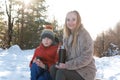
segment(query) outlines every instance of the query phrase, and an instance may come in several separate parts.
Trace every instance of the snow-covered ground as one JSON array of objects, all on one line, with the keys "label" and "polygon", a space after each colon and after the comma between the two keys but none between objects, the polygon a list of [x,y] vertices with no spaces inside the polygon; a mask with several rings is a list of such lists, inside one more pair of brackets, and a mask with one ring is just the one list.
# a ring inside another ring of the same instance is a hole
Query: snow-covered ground
[{"label": "snow-covered ground", "polygon": [[[27,50],[21,50],[18,45],[15,45],[13,46],[8,49],[4,50],[0,48],[0,80],[30,80],[30,74],[29,63],[31,59],[35,49]],[[96,78],[103,80],[120,80],[120,56],[118,55],[111,57],[106,57],[100,58],[94,57],[95,59],[95,61],[97,69],[97,73]]]}]

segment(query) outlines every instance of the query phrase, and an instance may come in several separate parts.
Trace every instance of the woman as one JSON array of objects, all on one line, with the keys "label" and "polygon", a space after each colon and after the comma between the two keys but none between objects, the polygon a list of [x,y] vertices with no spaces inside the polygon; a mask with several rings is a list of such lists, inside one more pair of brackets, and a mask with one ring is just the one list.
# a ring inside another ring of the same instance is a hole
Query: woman
[{"label": "woman", "polygon": [[52,30],[49,29],[45,29],[41,34],[41,42],[39,46],[37,47],[35,51],[32,59],[30,63],[31,79],[32,80],[51,80],[51,75],[50,77],[49,69],[51,65],[56,63],[58,60],[58,56],[57,52],[58,48],[58,44],[55,43],[55,35]]},{"label": "woman", "polygon": [[95,79],[96,71],[95,62],[93,56],[94,46],[93,41],[91,37],[84,27],[83,26],[81,22],[81,18],[78,12],[76,11],[72,11],[68,12],[66,16],[65,23],[64,32],[63,43],[66,49],[66,62],[64,63],[59,63],[59,65],[52,66],[50,69],[50,73],[53,79],[54,80],[93,80]]}]

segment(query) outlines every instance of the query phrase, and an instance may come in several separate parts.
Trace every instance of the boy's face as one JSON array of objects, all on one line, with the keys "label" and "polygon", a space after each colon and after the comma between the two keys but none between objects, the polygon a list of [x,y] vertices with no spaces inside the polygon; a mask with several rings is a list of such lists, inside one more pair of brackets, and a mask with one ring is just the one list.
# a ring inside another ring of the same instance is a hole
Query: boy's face
[{"label": "boy's face", "polygon": [[49,38],[46,37],[42,39],[42,43],[45,47],[49,47],[52,43],[53,41]]}]

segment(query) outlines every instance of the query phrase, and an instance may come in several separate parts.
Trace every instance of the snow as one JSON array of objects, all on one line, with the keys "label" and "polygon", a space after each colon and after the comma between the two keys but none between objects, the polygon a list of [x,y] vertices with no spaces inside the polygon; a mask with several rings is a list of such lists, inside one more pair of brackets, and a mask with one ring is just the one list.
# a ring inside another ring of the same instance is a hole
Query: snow
[{"label": "snow", "polygon": [[[25,50],[21,50],[19,46],[17,45],[15,45],[13,46],[8,49],[4,49],[0,48],[0,80],[30,80],[30,72],[29,63],[33,55],[35,49]],[[120,80],[120,55],[115,55],[117,56],[107,57],[101,57],[103,58],[93,57],[95,58],[95,62],[97,69],[97,71],[96,78],[102,80]]]}]

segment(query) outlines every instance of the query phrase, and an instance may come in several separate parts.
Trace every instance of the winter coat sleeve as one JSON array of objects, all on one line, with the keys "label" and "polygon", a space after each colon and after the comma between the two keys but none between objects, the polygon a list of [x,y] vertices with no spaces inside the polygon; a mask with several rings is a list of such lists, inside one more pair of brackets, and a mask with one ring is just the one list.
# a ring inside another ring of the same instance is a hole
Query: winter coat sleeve
[{"label": "winter coat sleeve", "polygon": [[34,59],[36,58],[37,54],[37,48],[34,53],[31,61],[30,62],[29,66],[30,68],[32,64]]},{"label": "winter coat sleeve", "polygon": [[58,53],[56,53],[55,58],[55,63],[58,62]]},{"label": "winter coat sleeve", "polygon": [[77,52],[73,54],[76,54],[76,57],[72,59],[67,61],[65,64],[66,64],[66,68],[70,70],[74,70],[79,69],[83,67],[87,66],[92,62],[93,56],[93,51],[94,47],[93,49],[94,45],[93,47],[93,41],[91,37],[90,36],[87,31],[85,32],[84,30],[82,34],[79,35],[81,36],[78,36],[78,44],[79,50],[74,51]]}]

